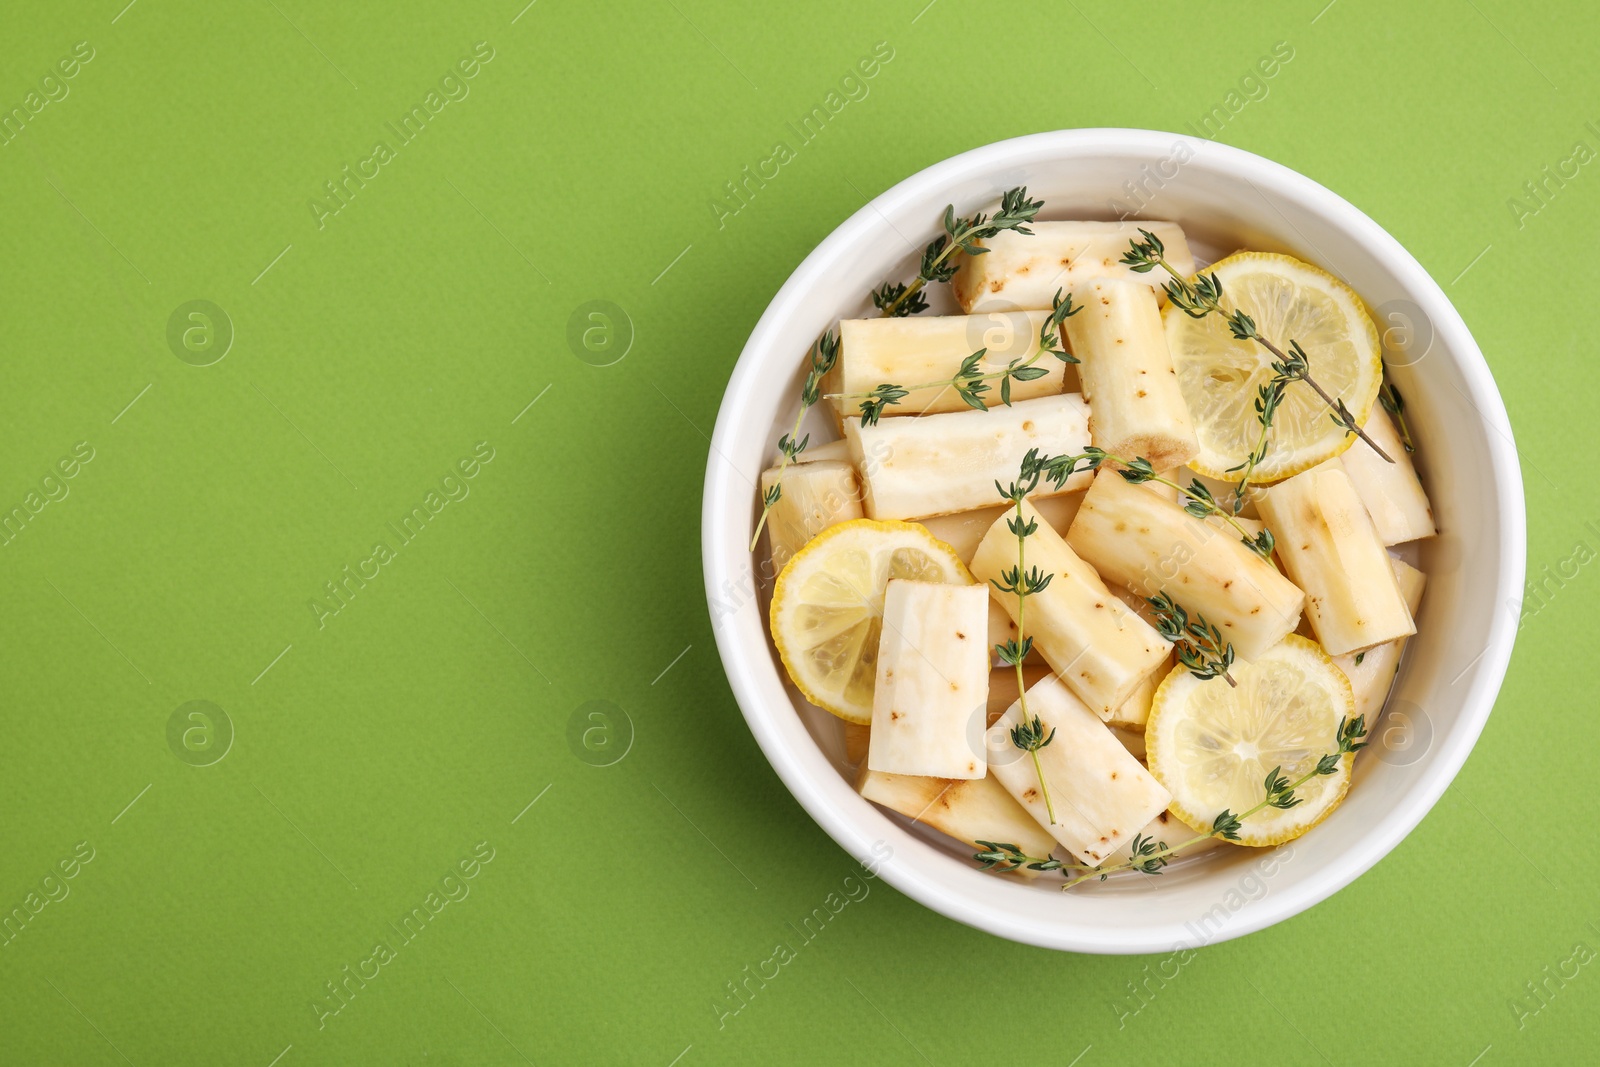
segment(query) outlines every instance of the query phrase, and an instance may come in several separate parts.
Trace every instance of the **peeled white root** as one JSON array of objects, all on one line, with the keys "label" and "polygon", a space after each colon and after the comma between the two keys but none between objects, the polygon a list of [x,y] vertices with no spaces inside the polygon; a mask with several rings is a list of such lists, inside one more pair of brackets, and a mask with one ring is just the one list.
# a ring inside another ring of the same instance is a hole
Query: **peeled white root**
[{"label": "peeled white root", "polygon": [[1053,675],[1053,671],[1044,663],[1024,663],[1023,670],[1023,683],[1020,689],[1018,685],[1016,670],[1013,666],[995,667],[990,673],[989,692],[985,727],[991,726],[1018,699],[1023,688],[1030,688],[1046,677]]},{"label": "peeled white root", "polygon": [[[930,517],[919,520],[934,536],[952,547],[964,563],[969,563],[983,539],[999,517],[1012,507],[1004,503],[969,511]],[[1034,496],[1029,499],[1043,519],[1058,532],[1064,532],[1070,525],[1082,498],[1082,492],[1071,492],[1056,496]]]},{"label": "peeled white root", "polygon": [[[857,417],[844,420],[844,433],[863,482],[865,514],[874,519],[916,519],[982,508],[997,502],[996,482],[1007,485],[1018,477],[1022,459],[1031,448],[1050,455],[1081,453],[1089,441],[1087,405],[1077,393],[1020,401],[1008,407],[937,414],[915,418],[884,419],[868,427]],[[1079,472],[1058,489],[1047,481],[1041,483],[1040,496],[1080,490],[1089,484],[1088,472]]]},{"label": "peeled white root", "polygon": [[[783,472],[781,496],[768,512],[767,522],[775,571],[780,570],[796,552],[823,530],[843,522],[862,517],[861,494],[854,468],[848,461],[818,460],[802,464],[792,464]],[[763,498],[777,480],[777,467],[764,471],[760,482]]]},{"label": "peeled white root", "polygon": [[[991,598],[989,603],[988,620],[988,643],[991,653],[999,646],[1011,641],[1020,640],[1021,636],[1015,622],[1002,605]],[[1037,647],[1030,650],[1024,661],[1025,665],[1045,667],[1045,662]],[[995,653],[995,661],[998,662],[998,653]]]},{"label": "peeled white root", "polygon": [[884,602],[882,634],[878,654],[868,759],[870,769],[892,773],[966,779],[987,774],[981,740],[985,719],[991,653],[986,645],[988,598],[980,585],[961,586],[896,579],[888,583]]},{"label": "peeled white root", "polygon": [[1151,221],[1105,222],[1081,221],[1031,222],[1032,236],[1005,231],[980,243],[989,250],[983,255],[963,256],[950,289],[965,312],[1049,309],[1057,292],[1068,292],[1091,279],[1108,277],[1132,280],[1157,291],[1168,278],[1159,268],[1140,275],[1119,262],[1144,227],[1163,241],[1168,262],[1185,278],[1194,272],[1194,260],[1182,230],[1176,223]]},{"label": "peeled white root", "polygon": [[1199,453],[1198,441],[1186,403],[1177,384],[1155,291],[1142,282],[1124,279],[1100,279],[1072,290],[1080,309],[1063,323],[1072,354],[1081,361],[1078,370],[1083,396],[1089,402],[1091,439],[1095,446],[1125,459],[1146,458],[1158,472],[1186,464]]},{"label": "peeled white root", "polygon": [[[1015,845],[1028,856],[1047,857],[1057,844],[993,777],[963,780],[900,775],[875,771],[863,765],[855,785],[860,795],[976,848],[979,841]],[[1026,877],[1037,877],[1037,873],[1023,868],[1015,872]]]},{"label": "peeled white root", "polygon": [[[1030,504],[1022,504],[1023,520],[1037,523],[1037,529],[1025,539],[1024,570],[1053,575],[1045,589],[1026,597],[1022,630],[1074,694],[1103,719],[1108,719],[1165,660],[1170,648],[1157,632],[1109,591],[1093,567],[1084,562]],[[1003,515],[991,528],[971,561],[971,570],[1014,621],[1018,618],[1018,597],[1001,591],[992,584],[1018,563],[1018,539],[1009,527],[1009,515]]]},{"label": "peeled white root", "polygon": [[[1022,702],[1015,703],[987,732],[991,775],[1066,849],[1087,864],[1098,866],[1171,804],[1171,796],[1114,736],[1112,731],[1056,678],[1048,677],[1027,691],[1026,708],[1029,719],[1039,717],[1046,735],[1055,730],[1053,741],[1037,751],[1039,767],[1036,771],[1032,755],[1014,746],[1009,733],[1022,719]],[[1038,781],[1042,771],[1056,819],[1052,823]]]},{"label": "peeled white root", "polygon": [[[1333,657],[1334,662],[1350,681],[1354,693],[1356,714],[1364,717],[1369,734],[1375,735],[1378,718],[1382,711],[1397,672],[1406,639],[1400,638],[1357,653],[1349,653]],[[1414,616],[1420,605],[1425,582],[1425,574],[1401,560],[1391,558],[1395,578],[1408,609]]]},{"label": "peeled white root", "polygon": [[[870,393],[881,385],[892,384],[911,389],[908,395],[884,409],[885,416],[905,416],[968,410],[968,406],[953,386],[917,389],[912,386],[953,379],[968,356],[983,348],[987,353],[978,365],[983,374],[997,373],[1013,362],[1028,362],[1046,373],[1029,381],[1012,380],[1009,391],[1013,401],[1062,393],[1066,364],[1049,354],[1040,354],[1039,333],[1049,311],[1025,311],[966,316],[906,317],[841,320],[840,327],[840,354],[834,369],[825,381],[825,393],[846,395],[829,401],[841,417],[861,414],[859,394]],[[1003,404],[999,380],[993,380],[979,398],[990,407]]]},{"label": "peeled white root", "polygon": [[1258,510],[1276,537],[1277,553],[1287,573],[1306,594],[1307,612],[1318,640],[1330,656],[1354,652],[1415,633],[1415,627],[1395,577],[1392,562],[1348,476],[1337,461],[1329,461],[1270,487],[1258,500]]},{"label": "peeled white root", "polygon": [[[1143,755],[1142,733],[1148,720],[1155,692],[1177,660],[1170,652],[1168,657],[1136,687],[1124,702],[1115,709],[1106,721],[1110,725],[1118,728],[1118,737],[1127,743],[1126,733],[1132,733],[1140,738],[1138,749],[1133,753],[1142,759]],[[1146,599],[1123,586],[1108,584],[1108,589],[1132,611],[1154,627],[1157,621],[1154,612]]]},{"label": "peeled white root", "polygon": [[1430,505],[1414,466],[1389,415],[1378,404],[1363,428],[1395,462],[1388,463],[1359,438],[1337,458],[1370,516],[1381,542],[1386,546],[1433,536],[1437,531]]},{"label": "peeled white root", "polygon": [[1129,752],[1136,759],[1142,763],[1147,763],[1146,737],[1143,729],[1136,729],[1120,725],[1108,723],[1114,736]]},{"label": "peeled white root", "polygon": [[1147,674],[1127,697],[1105,719],[1109,725],[1142,731],[1147,723],[1155,692],[1166,675],[1174,661],[1169,654],[1151,673]]},{"label": "peeled white root", "polygon": [[803,464],[816,461],[829,460],[852,461],[848,444],[843,438],[820,444],[812,442],[793,460],[793,464]]},{"label": "peeled white root", "polygon": [[[1175,661],[1170,656],[1157,669],[1147,676],[1122,704],[1117,707],[1106,721],[1108,725],[1118,728],[1119,735],[1125,731],[1141,737],[1153,702],[1154,693]],[[987,725],[991,725],[1019,695],[1015,667],[1000,664],[991,671],[988,704]],[[1036,651],[1023,663],[1023,688],[1028,687],[1055,673]],[[1016,638],[1015,624],[1011,623],[1008,636],[1001,636],[999,643]],[[1005,612],[996,605],[992,605],[1003,617]],[[1134,754],[1142,756],[1142,748]]]},{"label": "peeled white root", "polygon": [[[1241,535],[1236,529],[1222,517],[1213,515],[1203,520],[1220,534],[1238,539]],[[1242,517],[1236,517],[1239,528],[1252,537],[1258,536],[1266,527],[1266,523],[1258,519],[1253,519]]]},{"label": "peeled white root", "polygon": [[1111,470],[1098,474],[1066,536],[1071,547],[1106,579],[1147,597],[1166,592],[1190,613],[1203,615],[1246,661],[1261,654],[1297,627],[1305,595],[1272,565],[1243,544],[1234,532],[1221,533],[1173,503],[1130,483]]}]

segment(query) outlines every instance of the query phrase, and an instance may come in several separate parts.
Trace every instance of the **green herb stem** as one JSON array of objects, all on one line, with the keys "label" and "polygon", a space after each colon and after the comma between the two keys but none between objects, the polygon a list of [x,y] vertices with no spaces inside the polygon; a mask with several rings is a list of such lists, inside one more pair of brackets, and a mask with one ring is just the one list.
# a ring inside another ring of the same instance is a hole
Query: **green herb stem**
[{"label": "green herb stem", "polygon": [[1311,770],[1291,783],[1283,778],[1280,767],[1275,767],[1265,778],[1264,798],[1258,803],[1237,816],[1226,809],[1216,816],[1211,829],[1175,846],[1158,845],[1156,849],[1140,855],[1135,847],[1135,858],[1107,867],[1103,867],[1069,880],[1062,886],[1069,889],[1085,881],[1096,878],[1102,879],[1118,870],[1136,868],[1158,875],[1170,856],[1201,841],[1220,836],[1227,840],[1237,841],[1244,821],[1268,807],[1287,809],[1297,805],[1303,800],[1295,794],[1299,788],[1316,777],[1330,775],[1338,771],[1345,756],[1367,746],[1362,738],[1366,736],[1364,716],[1359,716],[1353,721],[1342,718],[1336,736],[1336,752],[1322,755]]},{"label": "green herb stem", "polygon": [[[1213,313],[1223,314],[1235,339],[1256,341],[1276,357],[1274,387],[1278,381],[1300,381],[1311,387],[1331,410],[1333,421],[1361,438],[1381,457],[1392,463],[1393,459],[1366,434],[1342,400],[1333,397],[1311,376],[1305,352],[1293,339],[1289,343],[1291,355],[1257,332],[1253,318],[1241,310],[1226,313],[1221,306],[1223,287],[1216,274],[1198,274],[1195,283],[1189,282],[1165,260],[1163,243],[1151,231],[1141,230],[1142,241],[1134,240],[1120,261],[1139,274],[1160,266],[1172,280],[1163,287],[1173,305],[1195,319]],[[1264,424],[1263,435],[1270,424],[1272,412],[1258,404],[1258,415]]]},{"label": "green herb stem", "polygon": [[754,551],[771,509],[782,497],[782,477],[791,463],[809,444],[809,434],[802,439],[799,435],[805,412],[821,398],[821,381],[832,369],[839,355],[839,339],[830,331],[825,331],[813,344],[809,352],[810,365],[801,392],[799,408],[792,431],[781,437],[778,444],[782,457],[772,486],[762,494],[762,508],[748,551]]}]

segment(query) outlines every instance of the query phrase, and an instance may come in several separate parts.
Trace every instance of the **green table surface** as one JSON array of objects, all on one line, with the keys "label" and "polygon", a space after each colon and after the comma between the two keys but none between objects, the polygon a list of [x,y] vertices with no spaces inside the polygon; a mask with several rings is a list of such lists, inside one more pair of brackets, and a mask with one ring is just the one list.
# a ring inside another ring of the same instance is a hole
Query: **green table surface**
[{"label": "green table surface", "polygon": [[[766,8],[707,0],[582,4],[562,0],[328,5],[299,0],[98,0],[8,9],[0,33],[0,346],[4,740],[0,747],[0,1063],[13,1064],[961,1063],[993,1058],[1054,1063],[1533,1063],[1582,1061],[1600,1037],[1593,646],[1584,623],[1600,529],[1595,493],[1594,244],[1600,222],[1595,8],[1576,2],[1314,0],[1268,5],[848,3]],[[1309,913],[1186,960],[1072,956],[1015,945],[951,922],[877,882],[741,1003],[729,994],[853,868],[786,792],[749,735],[720,668],[701,582],[699,504],[710,430],[730,367],[770,295],[811,248],[868,198],[930,163],[998,138],[1069,126],[1138,126],[1187,132],[1218,105],[1228,121],[1204,132],[1287,164],[1340,192],[1394,233],[1445,287],[1485,350],[1516,428],[1528,490],[1530,575],[1555,574],[1526,620],[1496,712],[1456,783],[1414,833],[1371,872]],[[724,189],[782,144],[793,158],[741,204]],[[804,144],[790,126],[833,94],[838,112]],[[591,301],[607,301],[617,333],[581,335]],[[1293,52],[1269,80],[1251,76],[1274,48]]]}]

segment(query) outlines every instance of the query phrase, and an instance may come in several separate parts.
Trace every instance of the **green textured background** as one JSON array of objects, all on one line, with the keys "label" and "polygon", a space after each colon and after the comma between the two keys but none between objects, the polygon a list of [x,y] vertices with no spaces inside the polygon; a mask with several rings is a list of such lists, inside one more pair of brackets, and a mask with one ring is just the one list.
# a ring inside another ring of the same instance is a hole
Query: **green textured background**
[{"label": "green textured background", "polygon": [[[1591,163],[1520,218],[1507,201],[1600,133],[1592,5],[1476,0],[1403,5],[1367,0],[1197,8],[1147,4],[824,3],[782,12],[707,1],[324,5],[301,0],[102,0],[7,10],[0,31],[0,106],[13,108],[82,40],[95,56],[0,149],[0,511],[43,504],[1,548],[0,912],[27,920],[0,938],[0,1063],[96,1064],[969,1062],[999,1054],[1048,1062],[1533,1063],[1584,1055],[1600,1037],[1600,966],[1578,964],[1600,940],[1593,780],[1597,670],[1584,620],[1596,523],[1592,298],[1600,177]],[[1530,575],[1566,570],[1526,623],[1494,718],[1456,784],[1410,838],[1350,889],[1279,927],[1203,951],[1163,984],[1157,959],[1076,957],[1017,946],[954,924],[875,883],[735,1016],[712,1007],[853,869],[778,783],[743,725],[716,658],[699,569],[699,487],[725,376],[766,301],[807,251],[869,196],[947,155],[1004,137],[1060,127],[1125,125],[1186,131],[1282,40],[1295,55],[1220,134],[1331,186],[1390,229],[1447,288],[1490,359],[1519,435],[1529,503]],[[494,51],[468,87],[320,228],[309,202],[480,41]],[[319,620],[307,604],[427,496],[482,441],[495,457],[334,616]],[[494,857],[346,1003],[327,992],[475,849]],[[201,368],[175,358],[168,317],[197,298],[221,306],[235,334],[225,359]],[[788,130],[882,41],[894,56],[809,145]],[[619,363],[623,332],[585,361],[567,337],[574,310],[597,299],[620,307],[636,335]],[[709,202],[782,139],[797,156],[721,225]],[[169,745],[168,720],[191,699],[220,705],[236,736],[217,763],[224,723]],[[81,441],[95,457],[61,482],[40,483]],[[94,856],[67,881],[44,882],[82,841]]]}]

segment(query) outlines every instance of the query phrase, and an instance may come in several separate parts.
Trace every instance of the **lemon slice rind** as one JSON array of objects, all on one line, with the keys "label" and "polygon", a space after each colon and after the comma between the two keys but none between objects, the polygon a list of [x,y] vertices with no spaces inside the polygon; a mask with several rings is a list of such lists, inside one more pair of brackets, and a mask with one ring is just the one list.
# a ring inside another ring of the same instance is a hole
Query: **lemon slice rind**
[{"label": "lemon slice rind", "polygon": [[[1252,316],[1261,335],[1286,349],[1292,338],[1306,350],[1311,375],[1335,398],[1342,399],[1361,425],[1366,421],[1376,400],[1382,377],[1381,348],[1377,328],[1360,297],[1346,284],[1326,272],[1285,254],[1241,251],[1207,268],[1222,281],[1225,309],[1242,308]],[[1179,384],[1194,422],[1202,451],[1188,466],[1207,477],[1233,481],[1260,434],[1254,406],[1260,386],[1271,380],[1273,355],[1257,342],[1234,339],[1221,314],[1195,319],[1171,305],[1164,311],[1164,326]],[[1332,421],[1328,407],[1308,384],[1291,383],[1275,418],[1265,459],[1255,470],[1253,481],[1265,485],[1288,478],[1342,453],[1357,439]]]},{"label": "lemon slice rind", "polygon": [[777,578],[769,614],[769,626],[777,652],[791,680],[807,700],[845,721],[865,725],[870,723],[884,595],[891,577],[966,585],[975,581],[952,547],[935,538],[923,525],[901,521],[856,519],[823,530],[790,559]]},{"label": "lemon slice rind", "polygon": [[[1264,798],[1264,778],[1275,768],[1292,783],[1311,770],[1322,756],[1336,750],[1340,721],[1355,716],[1351,684],[1317,643],[1292,634],[1253,662],[1236,662],[1231,671],[1239,687],[1231,689],[1223,679],[1200,681],[1180,665],[1167,675],[1154,696],[1145,737],[1149,769],[1173,796],[1172,812],[1200,833],[1210,830],[1217,815],[1225,809],[1241,815]],[[1353,755],[1345,755],[1337,773],[1312,778],[1295,790],[1302,802],[1288,809],[1266,808],[1244,820],[1238,844],[1269,847],[1297,838],[1322,821],[1339,805],[1349,788]]]}]

